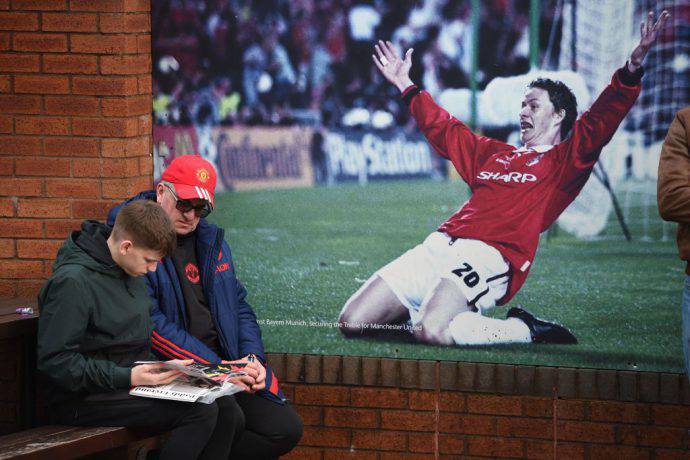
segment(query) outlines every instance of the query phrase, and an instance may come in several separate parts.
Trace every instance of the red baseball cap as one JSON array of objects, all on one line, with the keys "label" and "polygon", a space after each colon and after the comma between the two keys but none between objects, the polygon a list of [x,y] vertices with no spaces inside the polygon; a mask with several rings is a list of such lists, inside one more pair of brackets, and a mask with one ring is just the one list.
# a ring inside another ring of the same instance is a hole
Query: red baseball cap
[{"label": "red baseball cap", "polygon": [[214,204],[214,194],[217,177],[216,172],[212,164],[198,155],[182,155],[174,159],[162,174],[161,180],[174,184],[175,192],[180,199],[194,199],[199,198],[208,201],[213,208]]}]

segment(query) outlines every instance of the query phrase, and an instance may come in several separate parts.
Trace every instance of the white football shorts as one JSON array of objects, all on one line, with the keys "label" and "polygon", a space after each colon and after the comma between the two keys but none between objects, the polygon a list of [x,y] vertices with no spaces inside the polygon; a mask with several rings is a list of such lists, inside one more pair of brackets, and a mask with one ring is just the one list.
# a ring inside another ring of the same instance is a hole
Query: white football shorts
[{"label": "white football shorts", "polygon": [[462,291],[470,304],[476,307],[481,312],[493,308],[506,293],[510,277],[509,265],[498,250],[481,241],[472,239],[454,239],[445,233],[435,232],[426,237],[425,241],[378,270],[377,274],[383,279],[396,295],[404,306],[408,308],[413,325],[418,324],[421,319],[420,307],[441,279],[447,279],[455,283]]}]

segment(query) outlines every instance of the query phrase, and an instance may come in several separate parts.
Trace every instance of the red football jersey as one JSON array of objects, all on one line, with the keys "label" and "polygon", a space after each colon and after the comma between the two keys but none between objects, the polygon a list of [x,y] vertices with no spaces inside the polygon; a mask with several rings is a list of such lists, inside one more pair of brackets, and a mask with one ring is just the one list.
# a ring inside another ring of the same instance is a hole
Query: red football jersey
[{"label": "red football jersey", "polygon": [[421,130],[435,151],[452,162],[455,168],[471,189],[471,198],[437,230],[453,236],[480,240],[496,248],[510,264],[512,275],[508,291],[498,304],[505,304],[513,297],[524,283],[535,256],[540,233],[546,230],[576,197],[587,181],[603,147],[608,143],[639,95],[640,86],[627,86],[621,80],[619,70],[591,107],[574,124],[571,136],[555,146],[539,146],[533,149],[520,149],[503,142],[474,134],[468,127],[436,104],[427,92],[422,91],[412,97],[410,104],[411,112]]}]

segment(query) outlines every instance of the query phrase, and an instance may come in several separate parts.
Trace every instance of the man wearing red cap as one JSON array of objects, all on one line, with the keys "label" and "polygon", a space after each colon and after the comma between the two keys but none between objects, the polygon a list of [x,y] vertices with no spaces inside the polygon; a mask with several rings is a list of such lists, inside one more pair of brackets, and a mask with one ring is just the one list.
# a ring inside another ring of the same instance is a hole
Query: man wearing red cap
[{"label": "man wearing red cap", "polygon": [[[289,452],[299,441],[302,431],[302,423],[298,415],[287,402],[270,367],[266,363],[260,329],[254,312],[246,300],[247,291],[236,277],[229,246],[224,240],[224,230],[206,221],[205,217],[214,210],[214,193],[216,185],[216,172],[210,162],[197,155],[184,155],[175,158],[164,172],[155,190],[143,192],[127,201],[146,199],[158,202],[172,221],[177,235],[178,244],[172,254],[161,261],[156,271],[147,275],[147,282],[152,300],[152,317],[153,321],[152,344],[154,350],[164,358],[191,359],[201,363],[216,363],[242,362],[254,382],[245,393],[237,394],[223,410],[231,411],[244,420],[244,430],[236,433],[231,458],[274,458]],[[120,206],[110,211],[108,222],[114,221]]]}]

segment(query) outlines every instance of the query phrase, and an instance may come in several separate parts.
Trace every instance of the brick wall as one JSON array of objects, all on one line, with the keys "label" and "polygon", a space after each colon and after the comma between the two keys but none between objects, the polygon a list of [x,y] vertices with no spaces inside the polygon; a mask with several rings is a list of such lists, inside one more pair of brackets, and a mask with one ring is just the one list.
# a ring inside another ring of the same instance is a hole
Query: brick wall
[{"label": "brick wall", "polygon": [[[607,458],[656,459],[690,458],[690,385],[684,376],[673,374],[366,358],[273,354],[268,358],[306,424],[303,440],[289,458],[339,459],[346,457],[381,459],[451,457]],[[151,149],[150,0],[0,0],[0,264],[0,298],[33,297],[48,274],[58,245],[85,218],[103,219],[108,208],[115,202],[151,185],[152,168]],[[2,368],[17,370],[17,342],[0,342]],[[15,397],[19,390],[10,373],[0,374],[0,390]],[[0,423],[18,423],[16,411],[9,405],[0,405]]]},{"label": "brick wall", "polygon": [[71,229],[77,228],[83,219],[103,219],[112,204],[152,185],[151,135],[151,99],[150,4],[148,0],[0,0],[0,264],[0,298],[34,297],[50,271],[56,250]]}]

